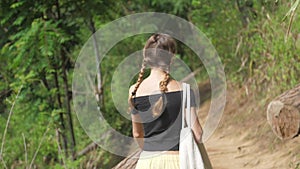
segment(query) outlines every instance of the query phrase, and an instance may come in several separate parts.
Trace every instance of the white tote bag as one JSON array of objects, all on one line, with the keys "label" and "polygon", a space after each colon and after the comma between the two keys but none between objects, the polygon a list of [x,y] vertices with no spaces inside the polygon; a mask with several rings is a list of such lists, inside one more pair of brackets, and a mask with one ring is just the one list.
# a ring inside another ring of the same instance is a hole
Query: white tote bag
[{"label": "white tote bag", "polygon": [[[190,99],[190,85],[185,83],[183,83],[183,88],[182,111],[182,128],[180,134],[179,152],[180,160],[180,169],[204,169],[204,166],[201,154],[197,145],[197,144],[194,139],[191,126],[191,120]],[[185,127],[185,120],[187,125]]]}]

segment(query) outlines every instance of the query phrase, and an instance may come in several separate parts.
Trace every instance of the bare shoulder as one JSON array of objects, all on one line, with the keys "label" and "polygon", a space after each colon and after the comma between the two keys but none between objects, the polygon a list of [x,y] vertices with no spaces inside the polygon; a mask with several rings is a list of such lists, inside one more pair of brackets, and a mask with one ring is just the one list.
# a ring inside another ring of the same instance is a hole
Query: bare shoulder
[{"label": "bare shoulder", "polygon": [[168,85],[168,91],[171,91],[169,92],[174,91],[182,90],[182,82],[177,81],[175,80],[171,80]]}]

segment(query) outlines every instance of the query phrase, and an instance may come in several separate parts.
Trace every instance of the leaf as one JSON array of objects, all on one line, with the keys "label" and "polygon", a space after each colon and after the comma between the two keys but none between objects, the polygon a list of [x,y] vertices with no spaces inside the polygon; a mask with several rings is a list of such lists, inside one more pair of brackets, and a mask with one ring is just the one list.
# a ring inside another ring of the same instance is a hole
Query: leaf
[{"label": "leaf", "polygon": [[24,21],[25,17],[21,16],[17,18],[13,23],[13,25],[20,26],[18,25],[22,25],[20,24]]},{"label": "leaf", "polygon": [[21,1],[14,3],[9,7],[13,9],[16,8],[17,8],[23,5],[24,3],[24,1]]},{"label": "leaf", "polygon": [[299,5],[300,1],[300,0],[296,0],[293,5],[292,5],[290,9],[286,14],[282,20],[283,22],[288,16],[292,16],[294,12],[295,12]]}]

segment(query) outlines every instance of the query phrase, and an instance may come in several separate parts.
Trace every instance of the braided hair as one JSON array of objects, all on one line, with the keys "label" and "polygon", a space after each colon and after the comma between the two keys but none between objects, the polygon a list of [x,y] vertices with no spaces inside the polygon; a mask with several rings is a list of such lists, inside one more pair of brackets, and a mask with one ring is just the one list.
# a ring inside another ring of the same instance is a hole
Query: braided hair
[{"label": "braided hair", "polygon": [[[153,34],[147,41],[144,47],[143,52],[143,61],[139,74],[137,81],[135,85],[134,89],[130,95],[128,100],[129,106],[129,112],[134,108],[133,99],[139,87],[143,80],[143,76],[145,71],[146,66],[149,66],[151,68],[159,68],[163,70],[165,74],[164,78],[159,84],[159,88],[161,92],[161,93],[165,93],[168,89],[167,90],[167,86],[170,80],[169,69],[171,62],[172,57],[173,57],[176,52],[176,43],[174,39],[170,36],[166,34]],[[153,117],[155,117],[159,115],[162,111],[163,107],[163,98],[161,95],[158,100],[154,105],[152,112]]]}]

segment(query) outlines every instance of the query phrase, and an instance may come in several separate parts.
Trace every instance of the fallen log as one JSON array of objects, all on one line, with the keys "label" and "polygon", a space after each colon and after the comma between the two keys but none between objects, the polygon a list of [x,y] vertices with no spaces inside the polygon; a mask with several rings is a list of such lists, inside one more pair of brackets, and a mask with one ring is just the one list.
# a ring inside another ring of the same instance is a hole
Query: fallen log
[{"label": "fallen log", "polygon": [[134,169],[136,166],[138,159],[137,157],[139,157],[139,155],[141,152],[141,150],[137,150],[130,155],[124,159],[120,162],[114,167],[111,169]]},{"label": "fallen log", "polygon": [[296,87],[283,93],[270,102],[267,109],[267,119],[272,128],[273,132],[281,139],[284,140],[293,138],[299,135],[300,133],[300,85],[299,83]]}]

